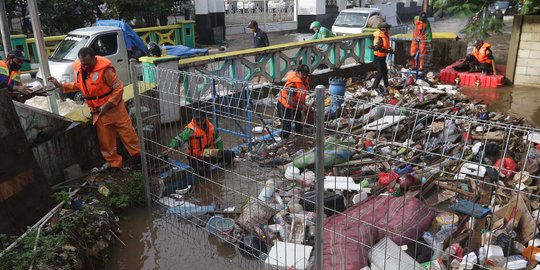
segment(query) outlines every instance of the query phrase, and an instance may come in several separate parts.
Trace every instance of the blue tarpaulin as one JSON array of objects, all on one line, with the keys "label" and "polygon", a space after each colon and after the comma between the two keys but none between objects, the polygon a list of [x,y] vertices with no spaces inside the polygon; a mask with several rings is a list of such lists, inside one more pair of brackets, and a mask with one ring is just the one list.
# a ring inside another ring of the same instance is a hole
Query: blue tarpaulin
[{"label": "blue tarpaulin", "polygon": [[174,46],[170,46],[166,45],[165,47],[167,56],[168,55],[172,55],[176,56],[183,57],[198,55],[203,55],[208,54],[208,49],[198,49],[185,46],[181,45]]},{"label": "blue tarpaulin", "polygon": [[122,30],[124,38],[126,42],[126,46],[127,48],[131,48],[135,47],[139,49],[144,52],[148,51],[145,44],[133,29],[126,23],[122,21],[116,20],[97,20],[96,25],[99,26],[109,26],[118,27]]}]

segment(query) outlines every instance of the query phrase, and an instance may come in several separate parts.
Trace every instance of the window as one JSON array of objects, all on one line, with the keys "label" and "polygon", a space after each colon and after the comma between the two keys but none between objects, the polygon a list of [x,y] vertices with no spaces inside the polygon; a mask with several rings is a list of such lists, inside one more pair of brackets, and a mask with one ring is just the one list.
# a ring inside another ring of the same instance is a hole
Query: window
[{"label": "window", "polygon": [[341,12],[336,19],[334,23],[334,26],[348,27],[364,27],[368,18],[368,14],[367,13],[345,12]]},{"label": "window", "polygon": [[107,56],[112,55],[117,53],[118,49],[118,44],[117,33],[113,33],[111,34],[107,34],[100,36],[93,41],[91,47],[93,48],[97,55],[103,56]]},{"label": "window", "polygon": [[55,50],[51,56],[51,59],[57,61],[73,61],[77,59],[77,55],[79,50],[85,45],[89,37],[87,36],[81,36],[67,35],[60,43]]}]

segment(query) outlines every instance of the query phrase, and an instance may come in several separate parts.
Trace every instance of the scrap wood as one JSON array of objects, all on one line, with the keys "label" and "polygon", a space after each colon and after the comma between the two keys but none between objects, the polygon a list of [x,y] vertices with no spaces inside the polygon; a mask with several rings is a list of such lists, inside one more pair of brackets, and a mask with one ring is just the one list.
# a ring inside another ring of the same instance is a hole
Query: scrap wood
[{"label": "scrap wood", "polygon": [[[482,218],[476,219],[475,220],[474,226],[471,238],[471,248],[476,251],[481,245],[481,229],[486,228],[487,224],[487,218],[486,217]],[[490,204],[491,196],[493,187],[491,185],[483,183],[479,183],[478,187],[479,189],[479,199],[476,203],[482,205],[486,205]]]},{"label": "scrap wood", "polygon": [[471,199],[476,199],[476,194],[456,187],[449,184],[442,183],[438,182],[437,185],[442,188],[445,189],[458,193],[467,197]]},{"label": "scrap wood", "polygon": [[351,160],[347,162],[339,164],[334,165],[334,167],[341,167],[345,166],[360,165],[373,163],[378,161],[376,161],[370,158],[367,159],[361,159]]},{"label": "scrap wood", "polygon": [[505,138],[505,132],[500,130],[496,130],[498,131],[492,131],[481,134],[480,133],[472,132],[472,135],[475,139],[480,140],[500,141],[503,141]]}]

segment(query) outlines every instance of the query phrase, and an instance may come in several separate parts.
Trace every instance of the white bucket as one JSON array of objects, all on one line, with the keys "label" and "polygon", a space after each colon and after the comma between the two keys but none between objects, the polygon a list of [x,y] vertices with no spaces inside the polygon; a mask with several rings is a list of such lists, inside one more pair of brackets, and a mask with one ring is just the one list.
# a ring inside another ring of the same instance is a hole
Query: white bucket
[{"label": "white bucket", "polygon": [[285,172],[285,178],[289,180],[301,180],[300,171],[301,170],[293,166],[291,166],[287,168]]}]

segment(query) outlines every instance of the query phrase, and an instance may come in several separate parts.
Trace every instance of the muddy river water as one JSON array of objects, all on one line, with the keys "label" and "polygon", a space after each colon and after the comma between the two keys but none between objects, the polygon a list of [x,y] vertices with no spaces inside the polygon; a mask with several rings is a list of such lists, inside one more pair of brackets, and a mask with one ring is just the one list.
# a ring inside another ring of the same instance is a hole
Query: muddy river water
[{"label": "muddy river water", "polygon": [[[120,224],[123,231],[120,237],[125,246],[118,241],[114,244],[107,269],[111,270],[154,269],[259,269],[264,268],[259,262],[247,259],[237,252],[233,246],[221,243],[214,237],[210,236],[201,229],[189,224],[180,224],[175,221],[164,219],[161,215],[151,217],[147,208],[135,208],[124,212],[120,218]],[[523,117],[525,121],[536,127],[540,127],[540,89],[514,86],[496,89],[468,88],[461,91],[471,98],[487,104],[490,111],[500,111],[515,116]],[[222,199],[239,203],[235,196],[224,191],[221,195]],[[249,168],[243,168],[251,173],[242,172],[242,174],[255,176],[261,172]],[[257,188],[252,185],[249,189]],[[228,184],[226,178],[224,185]],[[263,173],[268,175],[268,171]]]}]

